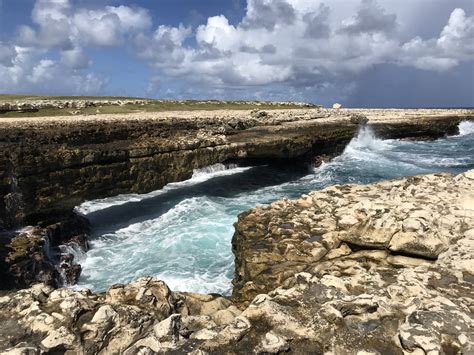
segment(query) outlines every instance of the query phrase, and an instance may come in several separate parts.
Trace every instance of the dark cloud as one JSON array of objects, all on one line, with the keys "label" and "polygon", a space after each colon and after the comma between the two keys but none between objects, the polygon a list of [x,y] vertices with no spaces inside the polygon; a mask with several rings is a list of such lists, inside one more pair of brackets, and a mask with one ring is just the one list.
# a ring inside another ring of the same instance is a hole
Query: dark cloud
[{"label": "dark cloud", "polygon": [[387,33],[391,33],[397,29],[397,16],[394,14],[387,14],[384,9],[379,6],[376,0],[362,0],[357,15],[344,22],[340,30],[341,33],[352,34],[356,35],[362,33],[372,33],[376,32]]},{"label": "dark cloud", "polygon": [[273,45],[271,44],[267,44],[261,48],[261,52],[265,54],[275,54],[277,52],[277,48]]},{"label": "dark cloud", "polygon": [[356,78],[356,86],[349,96],[343,101],[344,105],[350,107],[474,107],[474,64],[471,62],[462,64],[448,72],[436,73],[388,64],[378,65]]},{"label": "dark cloud", "polygon": [[330,36],[331,30],[329,24],[329,20],[330,8],[324,4],[320,4],[318,11],[315,11],[308,13],[303,16],[303,20],[307,25],[305,33],[306,36],[312,38],[326,38]]},{"label": "dark cloud", "polygon": [[296,17],[295,10],[292,5],[285,0],[274,0],[270,1],[264,0],[248,0],[248,12],[242,23],[243,28],[265,28],[270,31],[274,30],[276,24],[288,25],[293,23]]}]

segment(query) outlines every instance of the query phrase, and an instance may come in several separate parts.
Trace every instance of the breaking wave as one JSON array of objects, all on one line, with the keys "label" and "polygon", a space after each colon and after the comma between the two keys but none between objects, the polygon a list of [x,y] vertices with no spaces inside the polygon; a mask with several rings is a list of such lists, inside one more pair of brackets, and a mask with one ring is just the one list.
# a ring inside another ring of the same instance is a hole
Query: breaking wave
[{"label": "breaking wave", "polygon": [[474,134],[474,121],[461,121],[459,125],[459,136],[463,136],[467,135]]},{"label": "breaking wave", "polygon": [[229,175],[242,172],[251,168],[247,167],[239,167],[235,164],[216,164],[200,169],[194,169],[191,179],[180,182],[167,184],[163,189],[154,191],[146,194],[123,194],[107,198],[88,201],[85,202],[75,208],[76,213],[86,216],[94,212],[114,206],[125,204],[131,202],[138,202],[143,200],[161,195],[169,191],[197,184],[216,177]]}]

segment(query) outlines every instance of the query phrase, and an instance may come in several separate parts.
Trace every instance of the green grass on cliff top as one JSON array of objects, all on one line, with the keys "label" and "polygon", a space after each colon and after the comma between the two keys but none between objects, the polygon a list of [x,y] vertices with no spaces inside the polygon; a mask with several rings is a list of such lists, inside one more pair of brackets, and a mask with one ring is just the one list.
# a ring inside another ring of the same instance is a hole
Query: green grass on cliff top
[{"label": "green grass on cliff top", "polygon": [[36,95],[14,94],[0,94],[0,101],[12,101],[19,100],[23,101],[32,100],[89,100],[136,100],[134,99],[143,100],[147,98],[132,97],[120,96],[48,96]]},{"label": "green grass on cliff top", "polygon": [[[98,107],[88,107],[83,109],[63,108],[49,108],[41,109],[36,112],[12,112],[0,113],[0,118],[19,117],[67,116],[81,115],[112,114],[122,114],[142,112],[188,111],[197,110],[238,110],[261,109],[284,109],[299,108],[302,106],[287,104],[283,105],[281,104],[265,102],[239,101],[228,101],[208,100],[202,101],[194,100],[178,101],[170,100],[144,99],[150,102],[146,105],[141,105],[127,104],[122,106],[114,105],[110,105]],[[122,97],[103,97],[81,96],[36,96],[26,95],[0,94],[0,101],[55,100],[139,100],[142,98]]]}]

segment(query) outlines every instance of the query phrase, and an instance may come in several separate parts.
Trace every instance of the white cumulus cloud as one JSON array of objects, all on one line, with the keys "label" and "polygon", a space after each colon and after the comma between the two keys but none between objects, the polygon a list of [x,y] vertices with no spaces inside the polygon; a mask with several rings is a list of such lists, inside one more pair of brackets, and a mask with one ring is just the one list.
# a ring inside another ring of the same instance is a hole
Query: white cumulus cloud
[{"label": "white cumulus cloud", "polygon": [[247,0],[245,13],[237,22],[219,13],[204,19],[193,27],[182,24],[171,26],[153,22],[148,9],[125,5],[82,7],[68,0],[36,0],[31,16],[33,24],[29,26],[19,26],[17,39],[0,43],[0,90],[7,91],[17,87],[23,90],[29,85],[55,88],[62,77],[67,78],[64,89],[90,92],[102,90],[107,80],[91,73],[94,58],[89,58],[90,48],[102,50],[116,46],[126,46],[140,65],[148,65],[151,69],[150,90],[158,94],[181,96],[244,96],[250,93],[253,97],[286,98],[311,97],[339,92],[345,96],[357,88],[356,82],[358,77],[378,66],[387,65],[403,68],[407,67],[442,73],[474,60],[474,17],[460,7],[442,5],[447,9],[444,20],[437,19],[437,32],[418,34],[414,29],[423,28],[424,24],[420,10],[437,7],[420,0],[397,2],[385,0]]},{"label": "white cumulus cloud", "polygon": [[[86,47],[109,47],[123,45],[133,37],[151,28],[151,19],[148,10],[139,7],[117,6],[106,6],[102,8],[89,9],[76,7],[68,0],[36,0],[31,15],[33,26],[22,25],[18,27],[17,36],[9,43],[0,43],[0,91],[5,92],[18,91],[31,92],[81,93],[94,94],[102,92],[107,80],[87,71],[92,62],[87,54]],[[59,59],[54,59],[55,54],[59,54]]]}]

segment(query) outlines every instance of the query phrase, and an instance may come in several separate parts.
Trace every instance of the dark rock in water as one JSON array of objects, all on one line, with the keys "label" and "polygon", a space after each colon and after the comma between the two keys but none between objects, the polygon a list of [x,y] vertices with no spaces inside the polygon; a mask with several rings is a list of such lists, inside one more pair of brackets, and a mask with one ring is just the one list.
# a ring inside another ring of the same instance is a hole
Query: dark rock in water
[{"label": "dark rock in water", "polygon": [[63,281],[65,284],[72,285],[76,284],[78,281],[82,270],[81,265],[72,263],[73,259],[73,258],[68,262],[64,261],[60,263],[60,268],[62,269]]},{"label": "dark rock in water", "polygon": [[330,161],[335,157],[327,154],[321,154],[323,155],[319,155],[314,158],[314,166],[317,167],[321,166],[324,162],[325,163]]},{"label": "dark rock in water", "polygon": [[47,256],[47,240],[41,229],[33,229],[26,232],[22,232],[16,235],[10,237],[8,241],[3,240],[1,247],[3,250],[2,257],[0,261],[2,278],[3,281],[0,286],[2,289],[19,288],[28,287],[37,282],[43,282],[49,285],[58,286],[58,272]]},{"label": "dark rock in water", "polygon": [[55,287],[65,284],[74,284],[80,276],[81,268],[74,260],[74,256],[69,253],[60,251],[66,246],[73,246],[79,250],[88,251],[87,233],[83,233],[88,229],[81,219],[77,218],[43,228],[35,227],[19,232],[4,232],[0,237],[0,275],[3,281],[0,285],[0,289],[23,288],[39,282]]}]

